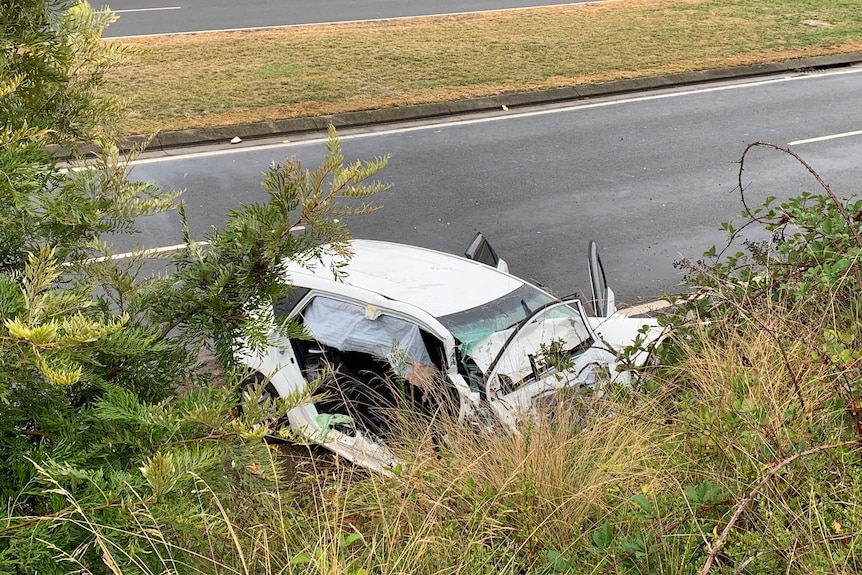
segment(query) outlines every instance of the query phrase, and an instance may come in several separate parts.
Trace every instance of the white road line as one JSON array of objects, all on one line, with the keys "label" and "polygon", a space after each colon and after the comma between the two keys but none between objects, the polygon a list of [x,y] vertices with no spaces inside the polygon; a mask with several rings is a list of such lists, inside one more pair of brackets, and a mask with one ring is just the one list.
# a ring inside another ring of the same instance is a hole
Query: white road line
[{"label": "white road line", "polygon": [[841,138],[862,135],[862,130],[840,133],[818,137],[794,141],[787,144],[790,146],[798,145],[817,142]]},{"label": "white road line", "polygon": [[[163,253],[179,251],[186,248],[186,244],[178,244],[174,245],[145,249],[135,252],[129,252],[94,258],[87,260],[89,264],[130,258],[134,256],[151,256],[158,255]],[[672,304],[665,300],[654,301],[619,309],[618,311],[622,316],[631,317],[642,315],[670,307]],[[209,245],[209,241],[198,241],[192,244],[196,246],[204,246]],[[297,226],[296,229],[304,229],[304,226]]]},{"label": "white road line", "polygon": [[[819,78],[831,76],[858,73],[862,73],[862,68],[852,68],[814,74],[806,74],[721,86],[717,86],[674,92],[633,97],[614,100],[573,105],[557,108],[510,113],[467,120],[457,120],[431,123],[385,130],[339,135],[341,141],[401,133],[440,129],[442,127],[464,126],[568,112],[680,97],[684,96],[741,89],[779,83]],[[139,165],[178,160],[271,150],[308,145],[314,145],[324,142],[328,139],[324,136],[295,142],[284,142],[239,148],[232,148],[149,158],[136,160],[132,164]]]},{"label": "white road line", "polygon": [[[290,28],[352,24],[358,24],[374,22],[384,22],[453,16],[469,14],[479,14],[527,10],[541,8],[547,8],[579,6],[617,2],[623,0],[594,0],[587,2],[577,2],[565,4],[521,7],[500,9],[456,12],[410,16],[392,17],[339,21],[330,21],[295,24],[277,25],[219,29],[197,30],[182,32],[173,32],[110,37],[104,39],[113,40],[143,37],[150,37],[171,36],[187,34],[202,34],[232,32],[249,32]],[[156,9],[143,9],[139,10],[113,10],[114,13],[148,10],[158,10]]]},{"label": "white road line", "polygon": [[[186,248],[186,244],[178,244],[176,245],[144,249],[137,251],[116,254],[94,258],[87,260],[88,263],[98,263],[106,261],[110,261],[126,259],[136,256],[142,256],[146,257],[158,255],[163,253],[174,252]],[[192,245],[199,246],[204,246],[210,243],[206,241],[192,242]]]},{"label": "white road line", "polygon": [[[174,245],[153,248],[147,248],[135,251],[98,257],[87,260],[88,263],[98,263],[108,261],[127,259],[136,256],[141,256],[148,257],[170,252],[175,252],[186,248],[186,244],[178,244]],[[191,246],[205,246],[211,244],[208,240],[192,241]],[[305,225],[300,224],[292,227],[289,231],[301,231],[305,229]]]},{"label": "white road line", "polygon": [[124,13],[143,12],[155,11],[174,10],[178,10],[182,8],[179,6],[171,6],[167,7],[146,8],[130,9],[124,9],[112,10],[113,13],[118,14]]}]

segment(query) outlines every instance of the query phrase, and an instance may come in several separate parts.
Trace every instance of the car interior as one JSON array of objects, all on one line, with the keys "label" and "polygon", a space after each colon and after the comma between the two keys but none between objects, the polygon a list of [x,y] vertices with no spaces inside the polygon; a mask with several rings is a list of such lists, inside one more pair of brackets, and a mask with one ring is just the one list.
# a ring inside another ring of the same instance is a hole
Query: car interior
[{"label": "car interior", "polygon": [[[293,339],[291,344],[304,376],[309,381],[319,380],[315,403],[318,413],[344,415],[352,420],[350,424],[334,423],[333,428],[348,435],[359,429],[365,436],[385,438],[408,417],[430,416],[440,408],[440,392],[405,375],[405,369],[414,370],[413,361],[432,367],[435,373],[445,368],[443,343],[411,322],[394,318],[382,322],[383,316],[372,319],[356,316],[364,311],[358,306],[320,297],[314,299],[297,317],[314,339]],[[428,382],[439,386],[443,379],[437,375]],[[454,410],[458,408],[457,392],[452,388],[454,395]]]}]

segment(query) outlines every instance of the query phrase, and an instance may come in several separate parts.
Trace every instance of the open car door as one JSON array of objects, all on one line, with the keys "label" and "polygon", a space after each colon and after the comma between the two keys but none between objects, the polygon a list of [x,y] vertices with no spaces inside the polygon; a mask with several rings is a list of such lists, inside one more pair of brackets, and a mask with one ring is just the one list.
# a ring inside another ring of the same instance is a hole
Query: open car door
[{"label": "open car door", "polygon": [[464,254],[466,258],[472,260],[480,262],[504,272],[508,274],[508,266],[506,262],[498,257],[498,255],[485,238],[481,232],[477,232]]},{"label": "open car door", "polygon": [[616,313],[615,295],[608,285],[605,274],[598,251],[597,245],[595,241],[590,241],[589,246],[589,253],[588,266],[590,278],[592,295],[592,304],[594,313],[594,317],[603,318],[607,318]]},{"label": "open car door", "polygon": [[616,353],[622,352],[627,346],[636,345],[642,350],[631,357],[631,367],[637,367],[646,362],[649,357],[648,348],[662,339],[664,332],[656,318],[629,317],[617,311],[614,293],[608,285],[596,243],[592,240],[589,245],[589,273],[591,282],[593,315],[589,320],[590,325],[606,347]]}]

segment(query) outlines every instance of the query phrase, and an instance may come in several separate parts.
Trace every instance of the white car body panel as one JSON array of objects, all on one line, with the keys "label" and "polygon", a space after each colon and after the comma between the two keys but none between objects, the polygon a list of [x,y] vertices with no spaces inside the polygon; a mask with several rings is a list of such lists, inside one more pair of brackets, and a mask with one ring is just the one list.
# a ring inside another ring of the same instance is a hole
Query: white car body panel
[{"label": "white car body panel", "polygon": [[[422,310],[433,317],[440,317],[475,307],[509,293],[526,282],[516,277],[474,261],[453,255],[417,247],[372,240],[352,240],[351,245],[354,254],[344,269],[348,274],[341,285],[361,288],[370,299],[373,295],[382,296],[387,302],[403,302]],[[334,258],[326,257],[310,270],[298,264],[288,264],[288,278],[293,284],[307,286],[306,281],[314,278],[330,283],[335,280],[331,270]]]},{"label": "white car body panel", "polygon": [[[319,424],[319,414],[314,404],[305,404],[292,409],[286,414],[291,428],[308,442],[318,444],[355,464],[379,473],[388,473],[398,461],[385,446],[370,441],[359,432],[353,436],[341,432],[335,429],[323,429]],[[307,382],[298,365],[290,341],[276,340],[268,349],[265,356],[241,351],[240,360],[251,369],[265,374],[280,396],[285,397],[295,392],[302,393],[305,389]]]},{"label": "white car body panel", "polygon": [[614,352],[619,353],[632,344],[640,336],[642,350],[632,358],[632,362],[635,367],[643,366],[648,358],[648,348],[661,340],[664,335],[664,329],[655,318],[628,317],[618,312],[607,318],[589,318],[591,326],[600,337]]}]

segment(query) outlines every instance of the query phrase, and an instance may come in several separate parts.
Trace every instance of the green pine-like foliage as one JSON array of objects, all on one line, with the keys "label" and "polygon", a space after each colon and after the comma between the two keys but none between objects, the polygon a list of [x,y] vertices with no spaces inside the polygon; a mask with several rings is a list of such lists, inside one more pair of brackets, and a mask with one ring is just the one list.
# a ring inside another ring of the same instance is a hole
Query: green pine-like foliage
[{"label": "green pine-like foliage", "polygon": [[[253,420],[236,409],[242,372],[232,361],[238,339],[264,346],[274,330],[296,330],[291,326],[274,326],[267,306],[286,291],[282,260],[315,261],[327,250],[349,258],[345,217],[374,211],[369,198],[387,186],[366,182],[387,164],[385,158],[345,165],[335,130],[331,130],[325,164],[308,172],[294,159],[272,167],[264,181],[270,200],[231,212],[226,226],[201,239],[186,237],[185,249],[163,258],[172,273],[145,275],[142,270],[155,256],[144,251],[116,259],[106,236],[135,233],[138,218],[179,208],[178,218],[185,219],[178,193],[130,180],[130,162],[141,149],[122,154],[114,143],[121,103],[101,94],[104,72],[123,63],[124,49],[100,42],[101,33],[114,17],[82,3],[41,0],[11,0],[0,7],[0,250],[0,573],[116,573],[161,572],[171,548],[224,544],[212,518],[221,513],[220,495],[251,498],[272,488],[279,474]],[[99,151],[93,159],[72,161],[71,169],[57,165],[48,151],[59,143],[72,151],[77,141],[91,141]],[[205,369],[200,358],[203,350],[214,349],[222,370]],[[174,525],[174,531],[149,540],[144,536],[151,525]],[[290,399],[254,408],[285,412],[301,398]],[[193,551],[177,571],[185,572],[195,560]]]}]

